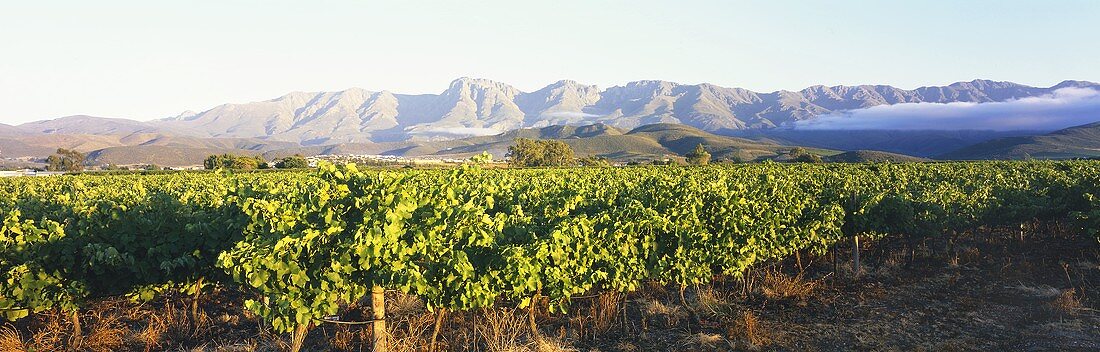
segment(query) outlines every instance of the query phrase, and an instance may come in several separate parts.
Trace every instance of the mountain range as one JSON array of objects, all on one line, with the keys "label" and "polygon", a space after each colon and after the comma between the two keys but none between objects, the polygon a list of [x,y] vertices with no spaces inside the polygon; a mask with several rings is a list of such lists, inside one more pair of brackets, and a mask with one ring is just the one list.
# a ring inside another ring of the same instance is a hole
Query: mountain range
[{"label": "mountain range", "polygon": [[350,142],[369,142],[452,139],[457,137],[494,134],[521,128],[601,123],[627,129],[655,123],[678,123],[713,132],[774,127],[834,112],[903,103],[996,102],[1044,95],[1065,87],[1100,88],[1095,82],[1067,81],[1043,89],[1014,83],[982,80],[908,90],[882,85],[840,86],[814,86],[798,91],[755,92],[740,88],[729,88],[708,84],[685,85],[663,81],[638,81],[605,89],[568,80],[560,81],[533,92],[525,92],[503,83],[483,79],[459,78],[440,94],[406,95],[384,91],[373,92],[355,88],[337,92],[293,93],[268,101],[240,104],[225,104],[203,112],[152,122],[151,127],[185,131],[205,137],[261,137],[310,145]]},{"label": "mountain range", "polygon": [[440,151],[479,143],[479,138],[499,136],[507,132],[548,127],[595,125],[619,131],[621,135],[652,124],[679,124],[710,134],[743,137],[735,140],[754,145],[799,145],[838,150],[872,149],[919,156],[934,156],[999,138],[1036,135],[1039,131],[923,131],[803,131],[778,128],[825,115],[885,105],[909,103],[991,103],[1046,96],[1061,88],[1088,88],[1100,90],[1100,84],[1082,81],[1065,81],[1050,87],[1035,87],[1008,82],[981,80],[907,90],[885,85],[813,86],[797,91],[756,92],[707,84],[687,85],[664,81],[638,81],[604,89],[564,79],[530,93],[503,83],[482,79],[458,78],[439,94],[401,94],[355,88],[334,92],[295,92],[267,101],[222,105],[200,112],[186,112],[174,117],[150,121],[84,116],[72,116],[11,126],[0,124],[0,157],[40,156],[57,147],[74,148],[94,156],[131,155],[125,159],[139,160],[145,154],[165,155],[156,159],[192,160],[197,153],[228,152],[271,153],[294,150],[309,153],[331,153],[342,150],[369,150],[391,152],[398,149]]}]

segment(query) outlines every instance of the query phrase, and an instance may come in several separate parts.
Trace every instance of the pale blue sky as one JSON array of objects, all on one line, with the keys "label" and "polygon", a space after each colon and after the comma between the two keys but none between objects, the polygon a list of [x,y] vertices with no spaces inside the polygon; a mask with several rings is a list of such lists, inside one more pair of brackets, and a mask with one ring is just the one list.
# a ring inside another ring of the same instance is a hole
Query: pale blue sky
[{"label": "pale blue sky", "polygon": [[79,114],[146,120],[174,115],[186,109],[203,110],[221,103],[266,100],[293,91],[339,90],[352,87],[408,93],[439,93],[457,76],[497,79],[529,92],[561,78],[607,87],[641,79],[659,79],[685,83],[705,82],[760,91],[795,90],[814,84],[889,84],[907,88],[982,78],[1045,86],[1067,79],[1100,81],[1100,1],[930,1],[468,1],[175,1],[0,1],[0,122],[9,124]]}]

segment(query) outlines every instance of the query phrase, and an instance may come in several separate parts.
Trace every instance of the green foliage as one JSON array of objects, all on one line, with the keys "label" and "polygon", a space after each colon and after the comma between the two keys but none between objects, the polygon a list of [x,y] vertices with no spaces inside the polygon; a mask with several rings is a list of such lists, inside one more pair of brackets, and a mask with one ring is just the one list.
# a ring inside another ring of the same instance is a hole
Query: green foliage
[{"label": "green foliage", "polygon": [[791,150],[788,154],[788,159],[790,162],[807,163],[819,163],[823,162],[823,161],[820,155],[810,153],[802,147],[796,147]]},{"label": "green foliage", "polygon": [[217,169],[221,168],[239,170],[243,170],[264,169],[268,168],[268,164],[262,157],[256,156],[243,156],[229,154],[211,155],[204,160],[204,169]]},{"label": "green foliage", "polygon": [[309,168],[309,162],[302,155],[296,155],[284,158],[277,161],[274,166],[278,169],[298,169]]},{"label": "green foliage", "polygon": [[704,148],[703,144],[698,144],[693,150],[685,155],[688,164],[695,165],[706,165],[710,162],[711,154]]},{"label": "green foliage", "polygon": [[71,150],[62,148],[58,148],[55,153],[47,158],[47,169],[51,171],[57,171],[74,172],[83,171],[84,167],[85,156],[81,153],[75,150]]},{"label": "green foliage", "polygon": [[553,140],[536,140],[524,138],[519,138],[515,140],[513,145],[509,147],[508,157],[510,157],[510,165],[520,167],[561,166],[570,166],[576,163],[573,151],[569,145],[561,141]]},{"label": "green foliage", "polygon": [[468,160],[472,163],[477,164],[484,164],[489,163],[493,161],[493,155],[487,152],[482,152],[481,154],[473,156]]},{"label": "green foliage", "polygon": [[222,174],[201,174],[142,175],[138,174],[105,176],[82,175],[53,178],[21,178],[0,181],[0,213],[9,214],[0,231],[0,269],[4,274],[0,281],[0,308],[21,307],[33,312],[51,308],[75,309],[88,298],[133,293],[153,286],[186,285],[201,277],[217,277],[225,275],[213,265],[218,253],[237,242],[246,220],[234,204],[226,202],[229,185]]},{"label": "green foliage", "polygon": [[612,166],[611,162],[608,159],[596,156],[591,156],[578,159],[577,162],[580,166],[591,167],[607,167]]},{"label": "green foliage", "polygon": [[39,223],[21,218],[21,213],[17,210],[12,210],[5,216],[0,233],[0,267],[4,280],[0,280],[0,312],[5,319],[14,320],[35,313],[54,308],[60,308],[67,311],[74,310],[86,292],[79,282],[74,282],[61,271],[50,269],[55,259],[71,265],[72,261],[65,261],[61,253],[52,249],[66,238],[61,225],[56,222],[47,220]]},{"label": "green foliage", "polygon": [[1083,232],[1100,233],[1100,161],[905,164],[789,164],[773,163],[677,168],[639,166],[628,168],[484,169],[473,162],[451,170],[366,170],[323,163],[310,172],[246,173],[227,172],[2,179],[0,185],[0,214],[6,215],[0,233],[0,306],[11,320],[46,309],[75,309],[92,297],[123,294],[146,300],[161,292],[198,289],[196,281],[239,286],[250,299],[244,304],[278,331],[292,331],[361,300],[375,285],[417,295],[432,307],[466,310],[507,302],[524,308],[534,296],[548,297],[552,311],[568,310],[570,298],[600,291],[632,291],[647,283],[693,285],[722,276],[738,276],[754,265],[785,258],[800,250],[819,252],[853,235],[935,237],[983,225],[1013,225],[1036,219],[1076,219]]},{"label": "green foliage", "polygon": [[679,161],[675,159],[667,158],[669,159],[659,159],[653,160],[649,163],[652,165],[663,166],[677,165],[679,165],[683,164]]}]

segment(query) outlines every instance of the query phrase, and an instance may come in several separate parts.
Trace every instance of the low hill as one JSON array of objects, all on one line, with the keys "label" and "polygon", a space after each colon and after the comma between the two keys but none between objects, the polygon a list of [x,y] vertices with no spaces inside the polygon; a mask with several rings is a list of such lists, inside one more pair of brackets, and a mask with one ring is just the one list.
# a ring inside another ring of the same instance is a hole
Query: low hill
[{"label": "low hill", "polygon": [[930,161],[930,159],[916,157],[900,154],[886,152],[865,150],[857,150],[824,157],[823,160],[827,162],[854,163],[877,162],[921,162]]},{"label": "low hill", "polygon": [[137,146],[128,146],[112,147],[93,151],[87,154],[86,160],[94,164],[106,165],[110,164],[121,165],[144,164],[151,164],[163,166],[186,166],[201,165],[207,156],[217,154],[257,155],[259,152],[235,149],[198,148],[192,147],[180,147],[149,145],[141,145]]},{"label": "low hill", "polygon": [[940,159],[955,160],[981,160],[996,159],[1000,160],[1021,159],[1063,159],[1100,157],[1100,122],[1074,127],[1036,136],[1001,138],[981,143],[939,156]]},{"label": "low hill", "polygon": [[117,118],[109,118],[81,115],[75,115],[54,119],[31,122],[19,125],[20,129],[29,133],[48,134],[120,135],[127,135],[140,132],[151,133],[159,132],[163,130],[146,122]]},{"label": "low hill", "polygon": [[653,124],[639,127],[631,131],[626,135],[640,136],[654,141],[674,154],[681,155],[686,154],[699,144],[704,144],[715,160],[724,159],[751,160],[772,157],[792,149],[774,143],[748,140],[743,138],[716,135],[692,127],[680,124]]},{"label": "low hill", "polygon": [[18,127],[1,123],[0,124],[0,137],[10,137],[22,135],[26,134],[27,132]]},{"label": "low hill", "polygon": [[566,137],[564,138],[541,138],[560,140],[570,145],[578,156],[598,156],[620,161],[664,158],[670,156],[680,156],[687,153],[699,144],[703,144],[715,160],[726,159],[749,160],[772,157],[783,153],[792,148],[769,143],[763,143],[740,138],[721,136],[682,124],[654,124],[642,126],[626,132],[606,125],[599,124],[579,127],[565,134],[556,134],[562,128],[558,126],[519,130],[495,136],[470,138],[458,141],[471,144],[439,151],[433,154],[446,154],[450,153],[473,154],[486,151],[502,156],[516,137]]},{"label": "low hill", "polygon": [[17,138],[0,138],[0,158],[44,157],[47,156],[55,152],[56,148],[45,146],[41,146],[29,144]]},{"label": "low hill", "polygon": [[169,166],[188,166],[200,164],[205,157],[213,153],[258,154],[274,150],[294,148],[299,144],[291,142],[272,141],[254,138],[203,138],[171,135],[139,131],[127,134],[103,134],[34,133],[5,137],[0,135],[0,158],[23,158],[27,157],[44,158],[54,153],[57,148],[72,149],[86,154],[88,162],[92,164],[153,164]]},{"label": "low hill", "polygon": [[723,131],[721,134],[744,138],[760,142],[766,142],[786,145],[812,147],[836,150],[854,151],[859,150],[874,150],[923,157],[934,157],[980,143],[1000,138],[1039,135],[1050,131],[1008,131],[974,130],[945,131],[939,130],[802,130],[778,128],[770,129]]},{"label": "low hill", "polygon": [[661,159],[685,154],[698,144],[704,144],[715,160],[727,159],[750,160],[774,157],[789,151],[791,147],[739,138],[716,135],[693,127],[679,124],[657,124],[642,126],[626,132],[608,125],[595,124],[583,126],[554,126],[515,130],[491,136],[483,136],[445,141],[369,143],[349,143],[325,146],[300,147],[271,151],[263,155],[269,159],[295,154],[311,155],[326,154],[373,154],[409,156],[466,157],[487,152],[499,157],[506,155],[508,148],[516,138],[549,139],[560,140],[569,145],[578,156],[598,156],[621,161]]}]

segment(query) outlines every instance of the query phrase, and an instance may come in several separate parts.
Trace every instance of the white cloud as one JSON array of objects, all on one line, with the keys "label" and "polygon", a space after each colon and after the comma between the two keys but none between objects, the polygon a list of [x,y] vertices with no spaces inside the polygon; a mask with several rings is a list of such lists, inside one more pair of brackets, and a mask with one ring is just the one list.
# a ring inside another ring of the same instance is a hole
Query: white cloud
[{"label": "white cloud", "polygon": [[793,127],[797,129],[832,130],[868,130],[872,129],[899,130],[1053,130],[1100,121],[1100,91],[1090,88],[1061,88],[1050,94],[1000,102],[978,103],[961,102],[951,103],[910,103],[879,106],[824,115],[814,119],[796,122]]},{"label": "white cloud", "polygon": [[454,136],[483,136],[500,134],[502,131],[496,129],[490,128],[460,127],[439,127],[435,128],[421,129],[409,132],[415,134],[439,135]]}]

